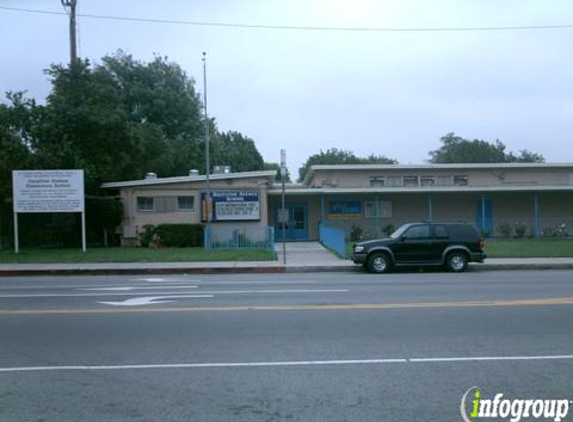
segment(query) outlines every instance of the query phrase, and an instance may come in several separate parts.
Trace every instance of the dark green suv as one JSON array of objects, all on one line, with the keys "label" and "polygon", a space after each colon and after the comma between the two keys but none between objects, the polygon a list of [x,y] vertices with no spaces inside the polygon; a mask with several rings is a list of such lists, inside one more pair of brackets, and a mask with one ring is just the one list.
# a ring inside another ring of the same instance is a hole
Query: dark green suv
[{"label": "dark green suv", "polygon": [[410,223],[402,226],[387,238],[361,242],[353,245],[352,261],[357,264],[363,264],[368,271],[375,273],[386,273],[395,266],[444,266],[449,270],[455,272],[462,272],[466,270],[469,262],[483,262],[487,255],[483,252],[484,242],[477,230],[473,225],[466,223]]}]

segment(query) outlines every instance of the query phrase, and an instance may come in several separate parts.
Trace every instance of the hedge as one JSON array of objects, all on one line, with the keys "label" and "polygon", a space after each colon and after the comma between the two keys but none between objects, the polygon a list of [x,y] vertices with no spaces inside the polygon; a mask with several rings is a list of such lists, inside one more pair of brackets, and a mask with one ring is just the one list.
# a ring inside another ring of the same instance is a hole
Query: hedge
[{"label": "hedge", "polygon": [[203,225],[199,224],[161,224],[156,226],[145,226],[145,231],[140,234],[140,242],[143,247],[154,245],[169,247],[194,247],[203,246],[204,242],[203,234],[204,230]]}]

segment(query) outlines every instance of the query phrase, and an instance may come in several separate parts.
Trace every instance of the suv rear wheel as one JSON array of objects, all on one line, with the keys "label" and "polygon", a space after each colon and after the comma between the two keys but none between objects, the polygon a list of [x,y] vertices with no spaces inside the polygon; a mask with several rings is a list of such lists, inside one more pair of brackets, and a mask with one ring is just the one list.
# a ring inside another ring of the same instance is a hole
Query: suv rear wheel
[{"label": "suv rear wheel", "polygon": [[449,271],[454,272],[464,272],[467,268],[468,264],[468,260],[467,256],[464,252],[460,251],[455,251],[448,254],[446,260],[446,266]]},{"label": "suv rear wheel", "polygon": [[382,252],[375,252],[370,255],[367,262],[367,268],[370,272],[375,273],[385,273],[389,271],[391,264],[389,258],[387,254]]}]

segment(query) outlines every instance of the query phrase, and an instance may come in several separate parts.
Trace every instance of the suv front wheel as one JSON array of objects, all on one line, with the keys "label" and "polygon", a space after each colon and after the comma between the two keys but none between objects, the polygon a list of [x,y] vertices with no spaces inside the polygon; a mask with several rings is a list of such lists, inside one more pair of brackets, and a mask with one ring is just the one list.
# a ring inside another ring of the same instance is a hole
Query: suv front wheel
[{"label": "suv front wheel", "polygon": [[446,260],[446,266],[449,271],[454,272],[463,272],[467,269],[468,265],[468,259],[465,253],[460,251],[455,251],[448,254]]},{"label": "suv front wheel", "polygon": [[385,273],[389,271],[391,264],[389,258],[387,254],[382,252],[377,252],[371,254],[368,259],[367,264],[367,268],[370,272],[375,273]]}]

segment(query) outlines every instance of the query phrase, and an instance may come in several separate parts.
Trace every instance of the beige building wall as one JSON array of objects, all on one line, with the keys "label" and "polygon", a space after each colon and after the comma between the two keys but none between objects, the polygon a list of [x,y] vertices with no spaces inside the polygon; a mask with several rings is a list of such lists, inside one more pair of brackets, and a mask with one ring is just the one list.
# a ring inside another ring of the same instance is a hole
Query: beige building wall
[{"label": "beige building wall", "polygon": [[549,168],[545,167],[539,168],[476,168],[444,169],[434,168],[406,169],[399,166],[395,169],[373,170],[316,170],[309,186],[316,187],[336,187],[343,188],[348,187],[365,188],[370,187],[370,177],[409,176],[419,176],[450,177],[452,181],[454,176],[468,176],[468,187],[523,186],[537,185],[542,186],[573,186],[573,167],[569,168]]},{"label": "beige building wall", "polygon": [[[146,225],[171,224],[201,224],[201,193],[205,191],[205,183],[184,183],[121,188],[120,194],[124,207],[123,232],[123,245],[136,245],[138,236]],[[233,228],[251,226],[268,226],[268,210],[266,188],[266,179],[260,178],[243,180],[239,179],[234,180],[216,181],[210,184],[211,191],[235,191],[240,190],[258,192],[260,204],[260,220],[256,221],[216,222],[211,223],[218,227]],[[137,200],[139,196],[156,198],[167,197],[190,196],[194,198],[194,211],[177,211],[171,212],[137,211]]]}]

